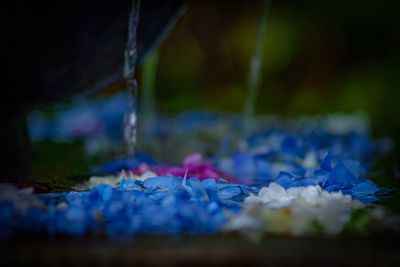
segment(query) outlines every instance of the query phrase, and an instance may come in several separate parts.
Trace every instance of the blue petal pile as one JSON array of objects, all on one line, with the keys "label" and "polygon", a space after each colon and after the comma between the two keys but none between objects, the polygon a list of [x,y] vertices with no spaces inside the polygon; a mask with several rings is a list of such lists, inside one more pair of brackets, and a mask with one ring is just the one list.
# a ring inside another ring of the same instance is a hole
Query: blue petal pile
[{"label": "blue petal pile", "polygon": [[284,131],[278,128],[272,129],[267,128],[260,132],[254,134],[246,140],[247,144],[246,149],[241,151],[232,153],[232,156],[227,156],[216,159],[216,164],[221,170],[239,178],[242,183],[264,186],[274,181],[287,189],[293,187],[316,185],[327,191],[341,191],[367,204],[379,198],[380,189],[371,181],[367,179],[367,172],[370,168],[373,156],[379,153],[379,148],[369,136],[367,131],[356,131],[352,129],[339,133],[335,133],[325,127],[321,127],[322,123],[312,126],[308,123],[293,129]]},{"label": "blue petal pile", "polygon": [[[339,115],[303,118],[292,121],[286,121],[276,118],[264,120],[258,119],[252,135],[243,140],[238,140],[232,137],[232,133],[240,134],[240,121],[238,116],[233,116],[200,112],[189,112],[174,118],[161,120],[159,127],[163,133],[163,139],[183,139],[175,136],[189,135],[193,140],[195,132],[200,132],[209,139],[216,138],[220,145],[217,149],[210,151],[212,163],[222,171],[236,178],[236,182],[260,187],[267,186],[272,182],[278,183],[285,188],[313,185],[318,185],[326,191],[341,191],[366,204],[370,203],[378,199],[385,190],[380,188],[367,178],[367,174],[371,167],[374,158],[387,148],[388,142],[376,143],[369,134],[368,123],[362,115],[344,116]],[[141,154],[136,157],[109,162],[97,169],[104,173],[111,173],[124,169],[128,170],[136,168],[142,163],[153,165],[158,163]],[[222,125],[226,126],[215,138],[215,129]],[[244,143],[244,148],[238,149],[238,142]],[[188,153],[197,152],[188,150]]]},{"label": "blue petal pile", "polygon": [[[196,178],[184,179],[171,176],[148,178],[144,182],[127,179],[122,180],[118,189],[104,184],[83,192],[53,193],[40,195],[16,196],[6,199],[0,197],[0,236],[8,236],[14,233],[35,232],[53,234],[83,235],[93,233],[106,233],[111,236],[122,236],[128,234],[142,233],[161,234],[211,234],[217,232],[224,224],[228,217],[240,210],[240,204],[250,193],[257,193],[258,189],[243,185],[223,183],[223,181],[217,182],[213,179],[200,180]],[[28,202],[37,204],[21,209],[17,207],[25,198],[39,198],[43,205],[38,205],[36,200]],[[2,189],[3,194],[10,196],[10,190],[17,192],[15,188],[9,187],[7,192]]]}]

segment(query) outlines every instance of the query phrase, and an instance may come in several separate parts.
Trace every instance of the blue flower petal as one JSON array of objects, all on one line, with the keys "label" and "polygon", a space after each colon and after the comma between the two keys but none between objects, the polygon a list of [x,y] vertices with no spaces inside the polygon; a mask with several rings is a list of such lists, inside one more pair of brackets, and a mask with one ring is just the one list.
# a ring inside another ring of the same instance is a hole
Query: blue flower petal
[{"label": "blue flower petal", "polygon": [[177,177],[171,176],[160,176],[158,177],[154,177],[146,179],[143,183],[144,187],[151,190],[173,190],[181,185],[181,179]]},{"label": "blue flower petal", "polygon": [[358,184],[351,189],[353,193],[354,196],[361,197],[375,194],[376,193],[379,191],[379,188],[373,183],[369,181],[365,181],[367,182],[362,182]]},{"label": "blue flower petal", "polygon": [[278,176],[274,182],[282,186],[283,188],[288,189],[295,181],[295,177],[292,175],[286,172],[280,172]]},{"label": "blue flower petal", "polygon": [[232,185],[230,186],[224,186],[219,189],[219,197],[222,199],[230,199],[242,193],[240,186],[236,185]]}]

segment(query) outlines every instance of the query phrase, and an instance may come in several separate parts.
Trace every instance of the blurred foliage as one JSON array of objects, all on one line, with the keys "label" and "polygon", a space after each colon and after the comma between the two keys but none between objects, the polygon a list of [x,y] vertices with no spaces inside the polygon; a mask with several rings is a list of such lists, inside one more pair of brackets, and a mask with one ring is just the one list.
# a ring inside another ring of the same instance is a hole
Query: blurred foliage
[{"label": "blurred foliage", "polygon": [[[262,83],[256,107],[256,113],[263,114],[296,115],[335,112],[347,112],[364,111],[371,119],[375,135],[388,135],[398,138],[399,134],[400,94],[399,52],[400,42],[400,23],[398,18],[396,1],[314,1],[271,1],[266,41],[263,62]],[[247,77],[251,57],[255,48],[256,30],[261,14],[262,1],[198,1],[191,2],[188,12],[184,18],[168,36],[159,49],[160,57],[156,85],[156,96],[157,106],[160,111],[174,114],[189,109],[208,109],[241,113],[246,92]]]}]

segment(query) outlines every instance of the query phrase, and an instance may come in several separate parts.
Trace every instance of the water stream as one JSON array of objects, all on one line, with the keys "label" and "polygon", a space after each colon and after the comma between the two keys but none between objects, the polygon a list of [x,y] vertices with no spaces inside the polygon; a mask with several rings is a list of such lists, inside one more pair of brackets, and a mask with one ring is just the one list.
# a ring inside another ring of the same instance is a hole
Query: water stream
[{"label": "water stream", "polygon": [[130,104],[124,119],[124,137],[126,142],[128,146],[128,153],[133,154],[135,149],[137,130],[137,82],[135,78],[135,69],[137,58],[137,32],[139,20],[140,0],[132,0],[132,8],[129,19],[128,34],[127,47],[126,45],[125,57],[124,78],[126,79],[127,83],[128,90],[130,91]]},{"label": "water stream", "polygon": [[261,18],[258,25],[257,34],[256,45],[254,53],[251,62],[248,77],[248,84],[244,106],[243,115],[243,138],[246,138],[251,132],[255,106],[257,95],[258,88],[260,88],[263,53],[265,43],[265,39],[267,27],[268,0],[263,0],[261,13]]}]

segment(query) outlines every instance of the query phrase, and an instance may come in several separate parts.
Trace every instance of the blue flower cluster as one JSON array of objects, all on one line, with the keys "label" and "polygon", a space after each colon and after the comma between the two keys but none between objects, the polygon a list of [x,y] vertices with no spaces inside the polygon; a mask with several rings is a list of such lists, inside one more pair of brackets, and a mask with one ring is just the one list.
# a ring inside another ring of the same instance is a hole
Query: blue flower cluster
[{"label": "blue flower cluster", "polygon": [[[138,233],[167,234],[211,234],[217,232],[227,220],[227,216],[240,210],[239,204],[251,193],[257,193],[258,189],[243,185],[226,183],[222,181],[216,183],[214,179],[200,180],[196,178],[184,179],[171,176],[148,178],[144,182],[130,179],[123,179],[117,189],[104,184],[93,188],[89,191],[74,191],[66,193],[54,193],[39,195],[20,196],[14,199],[0,199],[0,236],[5,236],[13,233],[30,232],[39,232],[53,234],[63,234],[82,235],[90,233],[106,233],[111,236],[119,236]],[[43,205],[25,206],[23,210],[18,206],[27,198],[39,197]]]},{"label": "blue flower cluster", "polygon": [[[207,129],[216,129],[223,124],[226,128],[218,135],[220,147],[211,153],[211,160],[220,170],[237,178],[236,182],[258,186],[266,186],[271,182],[275,182],[286,188],[313,185],[318,185],[326,191],[341,191],[367,204],[377,199],[385,191],[366,178],[371,166],[372,160],[386,148],[374,141],[369,135],[367,122],[361,115],[312,117],[286,122],[278,119],[258,120],[252,135],[243,140],[245,147],[239,150],[238,145],[231,143],[238,142],[230,134],[236,132],[231,129],[240,129],[240,121],[238,116],[219,115],[201,112],[187,112],[174,119],[169,119],[167,124],[160,124],[166,137],[184,133],[193,136],[193,133]],[[135,169],[141,161],[151,165],[158,163],[141,154],[136,157],[109,162],[97,169],[101,172],[106,173],[115,172],[122,169]]]},{"label": "blue flower cluster", "polygon": [[231,156],[216,159],[217,166],[223,171],[240,178],[241,182],[248,184],[267,185],[271,182],[275,182],[286,188],[313,185],[318,185],[326,191],[341,191],[367,204],[377,199],[380,192],[379,188],[371,181],[367,179],[367,173],[370,168],[371,160],[378,152],[378,148],[366,131],[352,131],[337,133],[331,132],[319,124],[313,128],[308,126],[307,130],[302,127],[290,130],[268,129],[253,135],[247,139],[246,149],[235,153]]}]

